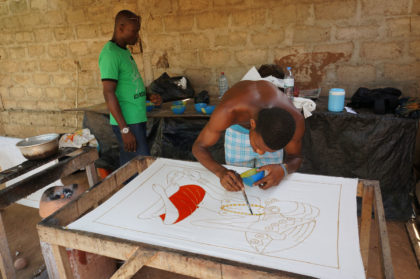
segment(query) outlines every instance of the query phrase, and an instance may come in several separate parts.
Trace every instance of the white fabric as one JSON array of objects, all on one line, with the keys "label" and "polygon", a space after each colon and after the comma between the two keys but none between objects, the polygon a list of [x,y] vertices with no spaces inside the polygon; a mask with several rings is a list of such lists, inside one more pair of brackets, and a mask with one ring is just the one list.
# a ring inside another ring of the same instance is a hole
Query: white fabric
[{"label": "white fabric", "polygon": [[241,80],[252,80],[250,81],[264,80],[268,81],[272,83],[277,87],[284,88],[284,81],[283,79],[279,79],[271,75],[266,77],[262,78],[257,69],[256,69],[254,65],[243,77]]},{"label": "white fabric", "polygon": [[[265,190],[255,187],[247,187],[246,191],[255,215],[251,216],[240,192],[227,192],[221,186],[218,178],[198,163],[164,159],[159,159],[100,206],[67,227],[71,229],[93,232],[125,239],[222,258],[239,262],[323,278],[365,278],[359,245],[356,201],[357,179],[308,175],[296,173],[290,175],[278,186]],[[200,186],[206,192],[203,200],[191,190],[186,191],[198,204],[192,214],[177,223],[181,210],[177,212],[176,203],[172,200],[183,189],[197,186],[184,186],[192,184]],[[241,173],[247,168],[226,166]]]},{"label": "white fabric", "polygon": [[309,99],[300,97],[294,97],[293,99],[293,103],[296,108],[302,110],[303,110],[304,117],[307,118],[311,116],[312,114],[311,112],[315,110],[316,109],[316,105],[315,102]]},{"label": "white fabric", "polygon": [[[18,138],[4,137],[0,137],[0,163],[1,171],[5,170],[20,164],[27,160],[23,156],[20,151],[16,146],[16,143],[22,140]],[[42,195],[45,190],[55,185],[63,185],[60,180],[58,180],[22,199],[17,202],[22,205],[35,208],[39,208],[39,203]],[[7,187],[47,168],[55,164],[59,160],[54,160],[40,167],[28,172],[25,174],[6,182],[6,187]]]},{"label": "white fabric", "polygon": [[89,128],[84,128],[86,129],[79,130],[71,134],[65,134],[60,138],[59,142],[59,146],[60,148],[65,147],[71,147],[80,148],[85,144],[96,138],[91,134]]}]

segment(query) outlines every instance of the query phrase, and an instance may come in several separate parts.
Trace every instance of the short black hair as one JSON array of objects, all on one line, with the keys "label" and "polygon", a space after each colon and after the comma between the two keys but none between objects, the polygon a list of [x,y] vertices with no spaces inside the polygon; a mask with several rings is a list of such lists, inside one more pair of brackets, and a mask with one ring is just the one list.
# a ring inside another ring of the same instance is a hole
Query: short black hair
[{"label": "short black hair", "polygon": [[259,111],[256,123],[256,132],[260,134],[264,142],[270,149],[274,150],[278,150],[284,148],[289,142],[292,138],[295,132],[296,126],[295,120],[289,112],[283,109],[275,107],[276,108],[266,108]]},{"label": "short black hair", "polygon": [[271,75],[277,78],[282,79],[284,78],[284,74],[283,70],[277,65],[275,64],[262,64],[258,70],[259,73],[263,78]]},{"label": "short black hair", "polygon": [[141,17],[133,12],[128,10],[122,10],[118,12],[115,18],[115,26],[119,25],[120,23],[124,23],[128,21],[131,21],[140,23]]}]

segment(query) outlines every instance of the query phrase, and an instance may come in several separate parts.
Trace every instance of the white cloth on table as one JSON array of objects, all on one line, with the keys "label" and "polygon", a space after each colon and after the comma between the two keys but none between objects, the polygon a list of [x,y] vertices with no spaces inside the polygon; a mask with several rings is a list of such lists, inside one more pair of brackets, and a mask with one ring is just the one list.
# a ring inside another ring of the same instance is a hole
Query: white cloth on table
[{"label": "white cloth on table", "polygon": [[303,110],[304,117],[307,118],[311,116],[312,114],[311,112],[315,110],[316,109],[316,105],[315,102],[309,99],[300,97],[294,97],[293,102],[294,106],[298,109]]}]

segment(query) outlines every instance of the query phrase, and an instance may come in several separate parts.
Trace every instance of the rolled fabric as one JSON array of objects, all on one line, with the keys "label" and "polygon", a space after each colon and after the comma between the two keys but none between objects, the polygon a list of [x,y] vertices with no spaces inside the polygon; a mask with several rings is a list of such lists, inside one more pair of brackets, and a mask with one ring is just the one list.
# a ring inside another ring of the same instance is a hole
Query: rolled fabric
[{"label": "rolled fabric", "polygon": [[311,116],[312,114],[313,113],[310,113],[316,109],[316,105],[315,102],[309,99],[300,97],[294,97],[293,101],[294,105],[297,109],[303,110],[304,117],[307,118]]}]

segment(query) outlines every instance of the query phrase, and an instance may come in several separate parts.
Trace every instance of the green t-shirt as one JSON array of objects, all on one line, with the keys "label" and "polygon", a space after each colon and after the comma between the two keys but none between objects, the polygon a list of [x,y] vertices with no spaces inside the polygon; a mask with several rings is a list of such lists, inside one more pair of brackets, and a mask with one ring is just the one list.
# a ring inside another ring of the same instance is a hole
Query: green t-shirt
[{"label": "green t-shirt", "polygon": [[[130,51],[119,46],[115,42],[109,41],[104,46],[99,56],[99,66],[102,80],[113,80],[117,81],[116,96],[119,102],[123,116],[127,124],[134,124],[147,121],[146,110],[146,92],[143,81],[140,75],[136,64],[131,55]],[[110,113],[110,121],[111,125],[118,125],[114,117]]]}]

